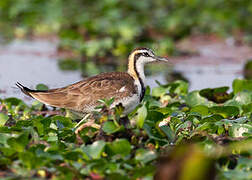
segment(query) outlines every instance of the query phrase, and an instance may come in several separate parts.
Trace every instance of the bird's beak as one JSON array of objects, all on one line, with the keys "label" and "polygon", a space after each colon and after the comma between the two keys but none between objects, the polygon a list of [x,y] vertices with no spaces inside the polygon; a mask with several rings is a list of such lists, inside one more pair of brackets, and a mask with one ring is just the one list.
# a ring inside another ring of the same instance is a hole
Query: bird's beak
[{"label": "bird's beak", "polygon": [[169,61],[168,58],[156,56],[155,59],[160,62],[168,62]]}]

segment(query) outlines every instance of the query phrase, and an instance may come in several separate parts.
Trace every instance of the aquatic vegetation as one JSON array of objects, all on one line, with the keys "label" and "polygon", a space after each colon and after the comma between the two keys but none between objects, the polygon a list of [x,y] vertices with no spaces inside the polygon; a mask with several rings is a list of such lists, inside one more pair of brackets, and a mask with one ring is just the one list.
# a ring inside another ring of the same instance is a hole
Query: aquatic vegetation
[{"label": "aquatic vegetation", "polygon": [[[73,119],[63,110],[49,110],[42,104],[35,102],[30,106],[26,105],[22,100],[14,98],[1,99],[0,110],[0,165],[1,177],[18,178],[77,179],[88,177],[95,179],[134,179],[141,178],[150,179],[154,176],[157,180],[166,177],[173,179],[179,175],[180,179],[212,179],[216,176],[220,179],[251,179],[252,173],[251,165],[252,143],[251,137],[252,133],[252,81],[236,79],[233,83],[233,92],[228,92],[228,87],[224,87],[188,92],[188,82],[178,81],[164,85],[160,84],[151,91],[147,89],[143,102],[129,116],[130,123],[124,122],[121,116],[122,110],[120,106],[113,109],[108,108],[114,100],[102,100],[103,105],[97,108],[93,115],[95,122],[101,124],[101,129],[86,126],[77,138],[75,133],[77,122]],[[81,144],[78,138],[81,138]]]}]

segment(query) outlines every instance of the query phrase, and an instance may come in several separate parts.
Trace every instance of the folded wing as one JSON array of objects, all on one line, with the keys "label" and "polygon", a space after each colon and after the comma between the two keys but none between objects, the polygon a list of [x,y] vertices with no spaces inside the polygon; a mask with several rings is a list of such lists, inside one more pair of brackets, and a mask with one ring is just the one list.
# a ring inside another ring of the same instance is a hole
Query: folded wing
[{"label": "folded wing", "polygon": [[86,112],[89,107],[93,107],[98,105],[98,99],[109,99],[114,97],[116,101],[125,97],[133,96],[132,95],[137,93],[137,90],[135,86],[132,78],[129,74],[125,73],[105,73],[87,79],[65,87],[63,88],[52,89],[47,91],[40,91],[32,90],[24,86],[19,83],[17,85],[25,94],[30,96],[36,99],[45,104],[50,105],[56,107],[65,108],[79,112]]}]

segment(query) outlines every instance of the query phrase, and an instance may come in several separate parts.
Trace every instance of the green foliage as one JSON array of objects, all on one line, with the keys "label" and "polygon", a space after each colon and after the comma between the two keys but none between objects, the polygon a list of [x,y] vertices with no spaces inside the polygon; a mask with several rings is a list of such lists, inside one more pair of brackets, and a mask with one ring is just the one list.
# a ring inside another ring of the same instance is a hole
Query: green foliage
[{"label": "green foliage", "polygon": [[48,90],[48,86],[47,86],[43,84],[37,84],[36,86],[36,90],[43,90],[41,91],[45,90]]},{"label": "green foliage", "polygon": [[[42,110],[39,104],[25,105],[23,101],[15,98],[1,99],[0,128],[0,169],[5,171],[4,177],[22,178],[26,179],[35,178],[47,179],[58,178],[82,179],[86,178],[131,179],[149,179],[155,175],[156,179],[167,172],[173,180],[178,174],[181,179],[205,179],[216,176],[220,179],[232,179],[235,175],[236,179],[250,179],[252,171],[249,159],[252,153],[252,105],[252,92],[248,87],[247,81],[234,80],[234,92],[227,94],[225,87],[188,92],[188,83],[179,81],[165,85],[160,85],[151,92],[147,89],[143,104],[136,109],[129,117],[130,123],[123,121],[121,105],[110,110],[113,99],[107,100],[100,100],[101,104],[93,115],[96,123],[100,123],[101,128],[85,127],[77,137],[75,133],[77,122],[61,115],[34,115]],[[220,98],[222,103],[215,101],[224,94],[226,98]],[[81,139],[84,144],[79,144]],[[178,172],[176,176],[173,172]]]},{"label": "green foliage", "polygon": [[252,88],[252,80],[245,80],[238,79],[234,80],[233,84],[232,84],[234,92],[234,94],[235,94],[242,91],[246,90],[250,90],[251,92]]},{"label": "green foliage", "polygon": [[9,118],[8,115],[1,113],[0,114],[0,126],[4,126],[4,125]]}]

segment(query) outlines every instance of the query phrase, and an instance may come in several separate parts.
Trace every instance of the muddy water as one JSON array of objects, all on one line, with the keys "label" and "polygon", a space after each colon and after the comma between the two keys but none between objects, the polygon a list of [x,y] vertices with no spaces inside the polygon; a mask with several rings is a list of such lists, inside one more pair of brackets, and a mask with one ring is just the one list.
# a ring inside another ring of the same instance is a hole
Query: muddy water
[{"label": "muddy water", "polygon": [[[14,85],[17,81],[31,88],[34,88],[36,84],[42,83],[47,85],[51,88],[61,87],[78,81],[82,79],[80,73],[76,71],[65,71],[63,72],[58,68],[56,50],[57,43],[44,40],[26,41],[16,40],[6,46],[0,46],[0,98],[12,97],[16,97],[24,99],[29,103],[31,99],[23,95]],[[226,60],[224,64],[220,62],[222,61],[214,62],[210,58],[218,59],[216,56],[216,49],[211,50],[211,47],[202,45],[197,49],[200,53],[200,56],[192,57],[185,57],[181,59],[174,59],[175,65],[175,70],[183,73],[186,78],[190,81],[190,90],[200,89],[209,87],[226,86],[231,86],[233,79],[236,78],[242,77],[241,73],[244,61],[233,62],[236,57],[228,57],[232,59],[232,62],[226,62],[227,57],[218,58]],[[157,86],[155,79],[162,83],[166,83],[165,78],[162,74],[153,76],[147,78],[147,84],[151,87]]]}]

